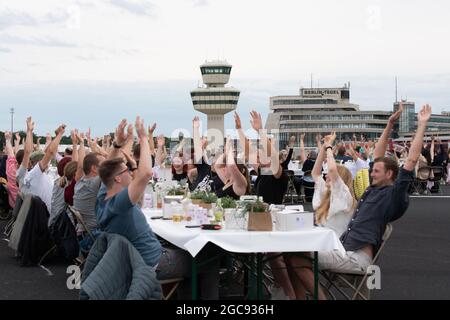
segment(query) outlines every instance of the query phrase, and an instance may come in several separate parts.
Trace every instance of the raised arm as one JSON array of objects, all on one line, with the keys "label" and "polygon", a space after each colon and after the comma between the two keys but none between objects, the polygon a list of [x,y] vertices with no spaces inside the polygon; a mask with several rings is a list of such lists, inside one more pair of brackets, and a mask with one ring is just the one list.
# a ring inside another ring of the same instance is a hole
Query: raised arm
[{"label": "raised arm", "polygon": [[431,164],[432,164],[434,160],[435,150],[435,139],[433,135],[431,138],[430,156],[431,160]]},{"label": "raised arm", "polygon": [[44,157],[43,158],[39,163],[40,168],[43,173],[47,168],[52,158],[53,159],[54,158],[63,135],[65,130],[66,125],[62,124],[55,130],[56,136],[49,144],[46,148]]},{"label": "raised arm", "polygon": [[293,153],[293,149],[295,144],[295,136],[291,136],[289,141],[288,148],[289,150],[288,155],[285,161],[286,165],[287,164],[291,161]]},{"label": "raised arm", "polygon": [[79,130],[75,129],[71,131],[72,150],[72,161],[78,161],[79,158],[77,150],[78,142],[79,144],[78,137],[78,131]]},{"label": "raised arm", "polygon": [[86,152],[85,149],[84,141],[85,137],[82,133],[78,134],[78,132],[76,137],[79,144],[79,147],[78,152],[76,152],[76,149],[73,149],[73,154],[77,153],[77,156],[78,160],[77,161],[77,170],[75,176],[75,181],[78,181],[84,175],[83,168],[83,164]]},{"label": "raised arm", "polygon": [[389,137],[393,129],[395,122],[400,118],[401,114],[403,111],[403,105],[400,101],[400,103],[398,111],[391,115],[385,128],[381,136],[376,144],[374,152],[374,159],[375,159],[386,156],[385,155]]},{"label": "raised arm", "polygon": [[404,169],[410,171],[414,169],[417,162],[422,149],[423,139],[427,124],[432,112],[431,106],[427,105],[423,106],[421,110],[417,116],[418,121],[418,125],[416,133],[413,141],[412,141],[410,150],[406,161],[404,165]]},{"label": "raised arm", "polygon": [[324,143],[322,148],[320,149],[325,150],[326,150],[327,163],[328,167],[328,172],[327,174],[330,178],[331,182],[332,182],[336,181],[339,175],[337,171],[337,165],[334,156],[332,148],[334,142],[336,137],[336,133],[334,132],[324,138]]},{"label": "raised arm", "polygon": [[157,148],[155,158],[155,164],[159,166],[161,166],[167,156],[167,153],[165,149],[165,139],[164,135],[159,135],[157,138]]},{"label": "raised arm", "polygon": [[15,155],[20,149],[21,145],[20,143],[22,139],[21,138],[19,133],[18,131],[15,135],[14,149],[13,151]]},{"label": "raised arm", "polygon": [[150,151],[151,155],[155,155],[155,148],[154,141],[153,137],[154,131],[156,128],[157,124],[155,123],[150,127],[148,129],[148,138]]},{"label": "raised arm", "polygon": [[142,120],[137,116],[135,124],[136,131],[139,139],[140,147],[140,154],[139,165],[134,178],[130,184],[128,190],[129,197],[132,203],[135,204],[141,199],[146,187],[152,176],[151,159],[147,131]]},{"label": "raised arm", "polygon": [[130,133],[130,131],[132,135],[133,129],[132,123],[128,126],[127,133],[125,133],[125,129],[127,125],[127,120],[123,119],[120,123],[118,127],[116,128],[112,150],[109,153],[108,159],[112,159],[122,157],[122,153],[121,153],[120,149],[124,147]]},{"label": "raised arm", "polygon": [[6,131],[4,135],[5,139],[5,151],[7,156],[10,157],[14,157],[14,150],[11,142],[12,136],[11,132],[7,131]]},{"label": "raised arm", "polygon": [[250,150],[249,145],[249,141],[244,132],[242,128],[241,121],[241,120],[237,112],[234,112],[235,126],[236,129],[238,134],[240,146],[242,151],[244,152],[244,159],[245,163],[248,163],[249,159],[249,154]]},{"label": "raised arm", "polygon": [[279,160],[279,153],[274,146],[273,141],[270,141],[267,135],[266,130],[263,130],[262,121],[261,115],[255,111],[250,112],[251,120],[251,125],[254,130],[257,131],[260,137],[263,151],[263,157],[259,157],[263,159],[268,157],[270,160],[270,168],[274,177],[277,179],[281,177],[282,173],[282,167]]},{"label": "raised arm", "polygon": [[227,170],[233,181],[232,187],[235,194],[239,196],[245,195],[247,190],[247,180],[245,176],[241,173],[234,159],[234,154],[232,138],[228,137],[226,143],[225,149]]},{"label": "raised arm", "polygon": [[134,140],[133,126],[131,125],[128,126],[127,134],[127,138],[125,144],[123,148],[121,148],[121,152],[125,153],[129,155],[133,154],[132,153],[132,151]]},{"label": "raised arm", "polygon": [[314,180],[316,180],[321,177],[322,173],[323,162],[324,162],[326,155],[325,150],[324,148],[325,144],[319,147],[319,152],[316,159],[315,163],[311,172],[311,174]]},{"label": "raised arm", "polygon": [[305,149],[304,144],[305,133],[301,133],[300,136],[300,160],[302,164],[306,161]]},{"label": "raised arm", "polygon": [[34,122],[33,122],[31,117],[28,117],[26,121],[27,127],[27,132],[24,149],[24,155],[21,166],[25,168],[25,170],[27,170],[29,165],[30,156],[33,151],[33,146],[34,146],[33,142],[33,138]]},{"label": "raised arm", "polygon": [[203,156],[202,144],[201,143],[199,126],[200,128],[200,121],[198,117],[194,117],[193,122],[193,133],[194,153],[194,164],[199,164]]}]

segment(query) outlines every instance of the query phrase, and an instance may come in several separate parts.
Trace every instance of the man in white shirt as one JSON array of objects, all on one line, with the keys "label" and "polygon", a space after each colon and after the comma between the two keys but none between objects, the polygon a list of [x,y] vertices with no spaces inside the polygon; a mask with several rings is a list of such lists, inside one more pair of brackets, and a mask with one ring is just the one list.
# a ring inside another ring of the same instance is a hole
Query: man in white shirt
[{"label": "man in white shirt", "polygon": [[[65,129],[64,123],[55,130],[56,136],[47,147],[44,153],[38,151],[33,153],[30,158],[31,165],[32,169],[25,175],[21,191],[25,194],[31,194],[39,197],[46,205],[49,212],[51,212],[51,203],[53,184],[51,178],[46,174],[50,161],[54,158]],[[32,143],[32,139],[27,139],[26,143]]]}]

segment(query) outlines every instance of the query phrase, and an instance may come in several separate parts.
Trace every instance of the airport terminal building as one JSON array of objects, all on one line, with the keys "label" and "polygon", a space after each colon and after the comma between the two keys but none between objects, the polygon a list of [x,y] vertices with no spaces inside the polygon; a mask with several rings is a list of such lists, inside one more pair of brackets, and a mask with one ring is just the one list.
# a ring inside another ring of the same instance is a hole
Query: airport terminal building
[{"label": "airport terminal building", "polygon": [[[355,133],[359,138],[362,133],[366,140],[374,140],[380,137],[392,112],[388,111],[361,111],[358,105],[350,103],[350,85],[346,84],[341,88],[300,88],[299,95],[270,97],[270,111],[266,124],[266,129],[270,130],[278,139],[282,148],[287,144],[290,136],[296,136],[296,147],[299,147],[300,134],[305,132],[305,147],[315,147],[315,138],[317,134],[326,134],[335,130],[338,140],[350,141]],[[409,140],[417,127],[417,116],[414,102],[403,101],[404,111],[399,121],[394,128],[393,138]],[[428,124],[427,135],[440,135],[450,132],[450,113],[433,114]],[[394,102],[393,111],[398,109],[399,102]]]}]

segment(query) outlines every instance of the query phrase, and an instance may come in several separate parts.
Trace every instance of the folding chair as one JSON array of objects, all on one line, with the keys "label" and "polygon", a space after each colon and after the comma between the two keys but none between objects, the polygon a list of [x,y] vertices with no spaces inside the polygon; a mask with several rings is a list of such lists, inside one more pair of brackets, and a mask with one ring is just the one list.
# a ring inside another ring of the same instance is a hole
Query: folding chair
[{"label": "folding chair", "polygon": [[82,225],[82,226],[87,233],[90,238],[95,242],[95,238],[92,233],[89,227],[88,228],[80,212],[71,206],[69,204],[68,208],[71,213],[74,217],[75,220]]},{"label": "folding chair", "polygon": [[293,204],[297,202],[298,201],[298,197],[297,192],[294,185],[294,171],[290,170],[285,170],[288,179],[288,183],[287,190],[284,196],[283,203],[289,203]]},{"label": "folding chair", "polygon": [[[427,192],[427,183],[432,175],[431,167],[427,166],[423,166],[425,167],[420,167],[417,172],[417,175],[414,180],[412,184],[411,183],[413,193],[421,194],[423,192]],[[424,191],[422,186],[426,186]]]},{"label": "folding chair", "polygon": [[[308,202],[312,202],[313,197],[315,189],[315,183],[312,178],[311,173],[311,171],[306,171],[305,173],[304,171],[303,181],[302,186],[303,184],[303,189],[305,201],[305,203]],[[307,179],[311,181],[304,180],[308,177],[310,177]]]},{"label": "folding chair", "polygon": [[[172,279],[160,280],[160,283],[163,289],[163,300],[170,300],[172,296],[173,295],[180,284],[184,279],[185,278],[174,278]],[[171,284],[171,288],[170,286]]]},{"label": "folding chair", "polygon": [[[327,282],[324,286],[330,297],[335,298],[333,293],[331,292],[331,288],[333,287],[348,300],[353,300],[357,299],[370,300],[370,290],[365,283],[369,274],[366,272],[338,272],[327,270],[321,272],[321,275],[325,278]],[[390,223],[386,226],[381,245],[372,261],[371,265],[376,265],[377,262],[383,250],[393,231],[393,227]],[[351,290],[352,294],[350,297],[341,287],[346,288]]]},{"label": "folding chair", "polygon": [[432,173],[427,181],[434,182],[434,186],[437,186],[437,191],[435,191],[439,194],[442,194],[442,191],[440,185],[442,178],[443,180],[444,172],[444,168],[442,167],[436,166],[432,166],[434,167],[430,167],[430,169]]},{"label": "folding chair", "polygon": [[[81,224],[81,225],[93,242],[95,242],[96,238],[93,236],[92,232],[88,226],[86,224],[80,212],[73,207],[69,205],[68,208],[68,209],[72,215],[74,220]],[[85,260],[81,260],[79,257],[75,259],[75,263],[78,264],[81,268],[84,264]]]}]

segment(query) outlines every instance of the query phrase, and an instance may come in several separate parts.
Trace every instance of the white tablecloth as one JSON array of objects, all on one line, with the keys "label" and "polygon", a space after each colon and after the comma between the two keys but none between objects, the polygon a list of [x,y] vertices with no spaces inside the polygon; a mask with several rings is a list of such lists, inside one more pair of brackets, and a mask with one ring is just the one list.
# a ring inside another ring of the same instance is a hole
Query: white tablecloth
[{"label": "white tablecloth", "polygon": [[157,235],[177,246],[187,251],[195,257],[208,242],[212,242],[226,251],[237,253],[278,252],[302,252],[325,251],[338,250],[345,253],[345,250],[336,235],[331,229],[316,227],[310,230],[290,231],[280,231],[264,232],[240,230],[202,230],[199,228],[186,228],[186,223],[176,223],[169,220],[151,219],[152,216],[161,216],[163,211],[152,209],[143,209],[144,213],[151,228]]}]

